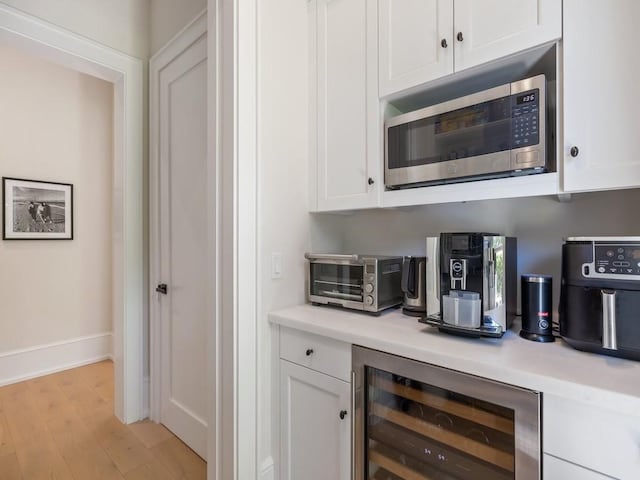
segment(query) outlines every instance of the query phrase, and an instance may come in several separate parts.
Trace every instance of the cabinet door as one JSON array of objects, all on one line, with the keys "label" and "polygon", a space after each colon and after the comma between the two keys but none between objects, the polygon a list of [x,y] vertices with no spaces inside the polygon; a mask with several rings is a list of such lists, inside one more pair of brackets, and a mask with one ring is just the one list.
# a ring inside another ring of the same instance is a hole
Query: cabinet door
[{"label": "cabinet door", "polygon": [[340,210],[372,207],[377,206],[377,189],[380,152],[379,103],[377,89],[377,3],[371,0],[317,0],[317,151],[317,178],[311,173],[311,181],[317,180],[318,210]]},{"label": "cabinet door", "polygon": [[379,57],[380,61],[379,78],[379,88],[381,97],[421,84],[448,74],[453,73],[453,0],[379,0]]},{"label": "cabinet door", "polygon": [[543,409],[542,446],[545,453],[581,466],[585,468],[621,479],[637,479],[640,471],[640,457],[638,453],[640,448],[640,416],[637,411],[637,406],[623,406],[624,410],[613,405],[608,409],[596,407],[575,400],[544,393]]},{"label": "cabinet door", "polygon": [[564,190],[568,192],[635,187],[640,186],[640,158],[634,143],[640,131],[640,98],[637,93],[640,74],[640,57],[637,52],[637,20],[640,16],[640,3],[636,0],[618,0],[613,7],[609,2],[597,0],[564,0],[564,9]]},{"label": "cabinet door", "polygon": [[607,480],[613,478],[581,467],[572,463],[567,462],[552,456],[545,454],[543,457],[543,480]]},{"label": "cabinet door", "polygon": [[562,0],[455,0],[455,35],[456,39],[455,60],[455,70],[458,71],[502,57],[557,39],[562,36]]},{"label": "cabinet door", "polygon": [[[325,480],[329,479],[342,480],[350,480],[351,452],[351,429],[350,384],[327,375],[296,365],[284,360],[280,360],[281,408],[281,480]],[[343,420],[340,417],[341,412],[345,412]]]}]

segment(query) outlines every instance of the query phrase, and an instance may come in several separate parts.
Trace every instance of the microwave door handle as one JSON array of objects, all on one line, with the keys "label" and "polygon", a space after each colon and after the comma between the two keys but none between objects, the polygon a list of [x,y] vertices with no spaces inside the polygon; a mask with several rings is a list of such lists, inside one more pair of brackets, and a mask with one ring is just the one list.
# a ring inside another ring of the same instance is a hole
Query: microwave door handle
[{"label": "microwave door handle", "polygon": [[616,319],[616,292],[611,290],[605,290],[601,290],[602,300],[602,333],[602,348],[610,350],[617,350]]}]

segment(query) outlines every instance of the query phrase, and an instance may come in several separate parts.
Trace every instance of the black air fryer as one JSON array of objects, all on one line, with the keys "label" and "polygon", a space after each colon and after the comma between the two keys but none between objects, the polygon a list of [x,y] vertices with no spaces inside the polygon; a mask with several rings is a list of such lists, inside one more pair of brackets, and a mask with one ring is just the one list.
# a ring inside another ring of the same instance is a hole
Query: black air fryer
[{"label": "black air fryer", "polygon": [[562,259],[562,281],[559,311],[560,321],[560,334],[568,344],[580,350],[640,361],[640,237],[591,237],[587,238],[569,238],[563,246]]}]

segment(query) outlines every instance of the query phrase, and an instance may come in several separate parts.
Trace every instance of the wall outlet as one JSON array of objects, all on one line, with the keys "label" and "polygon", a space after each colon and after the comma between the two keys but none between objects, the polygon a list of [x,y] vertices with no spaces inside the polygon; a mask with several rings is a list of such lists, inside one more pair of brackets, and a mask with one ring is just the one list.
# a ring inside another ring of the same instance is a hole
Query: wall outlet
[{"label": "wall outlet", "polygon": [[276,279],[281,278],[282,274],[282,253],[272,253],[271,258],[271,278]]}]

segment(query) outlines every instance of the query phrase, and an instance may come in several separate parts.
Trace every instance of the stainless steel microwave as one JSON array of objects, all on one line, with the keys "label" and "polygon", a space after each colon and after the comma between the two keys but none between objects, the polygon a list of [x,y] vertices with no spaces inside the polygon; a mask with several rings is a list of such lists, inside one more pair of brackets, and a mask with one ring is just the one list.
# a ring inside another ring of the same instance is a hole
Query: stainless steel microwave
[{"label": "stainless steel microwave", "polygon": [[385,124],[385,184],[389,189],[423,185],[544,172],[550,169],[547,152],[546,83],[544,74],[497,87],[391,118]]}]

